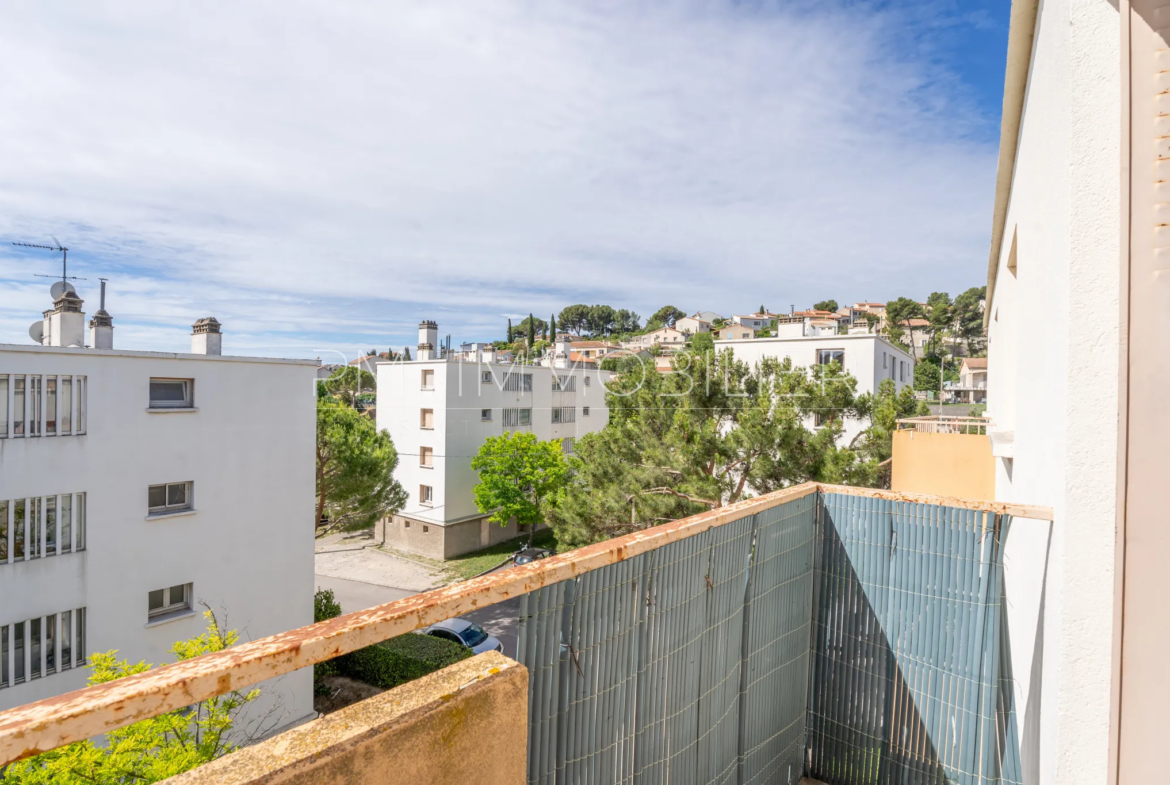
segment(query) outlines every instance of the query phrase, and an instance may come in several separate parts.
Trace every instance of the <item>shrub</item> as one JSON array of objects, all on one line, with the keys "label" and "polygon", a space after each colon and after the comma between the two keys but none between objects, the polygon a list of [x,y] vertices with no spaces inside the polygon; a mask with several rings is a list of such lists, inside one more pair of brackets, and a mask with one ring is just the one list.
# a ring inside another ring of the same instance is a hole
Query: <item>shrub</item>
[{"label": "shrub", "polygon": [[[470,650],[456,643],[431,636],[408,633],[314,666],[314,693],[320,695],[327,691],[323,680],[325,676],[344,675],[384,689],[392,688],[472,656]],[[332,590],[318,590],[314,597],[314,621],[321,622],[341,615],[341,609]]]},{"label": "shrub", "polygon": [[472,651],[458,644],[427,635],[409,633],[337,658],[338,667],[344,675],[384,689],[392,688],[470,657]]}]

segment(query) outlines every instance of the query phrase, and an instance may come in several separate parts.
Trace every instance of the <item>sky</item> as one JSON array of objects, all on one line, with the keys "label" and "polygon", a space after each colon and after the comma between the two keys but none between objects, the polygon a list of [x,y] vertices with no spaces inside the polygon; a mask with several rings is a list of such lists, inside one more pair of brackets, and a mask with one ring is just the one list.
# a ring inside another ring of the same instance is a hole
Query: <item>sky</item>
[{"label": "sky", "polygon": [[664,305],[724,314],[806,307],[826,297],[844,303],[960,291],[985,283],[1010,0],[595,0],[391,0],[387,2],[87,2],[5,3],[0,14],[0,343],[29,344],[28,325],[51,305],[45,274],[60,274],[60,255],[15,247],[12,241],[65,244],[86,312],[97,310],[98,277],[107,277],[116,348],[186,352],[194,319],[213,314],[224,324],[225,354],[351,359],[366,350],[415,345],[419,320],[432,318],[453,342],[502,339],[508,319],[547,315],[573,303],[606,304],[648,316]]}]

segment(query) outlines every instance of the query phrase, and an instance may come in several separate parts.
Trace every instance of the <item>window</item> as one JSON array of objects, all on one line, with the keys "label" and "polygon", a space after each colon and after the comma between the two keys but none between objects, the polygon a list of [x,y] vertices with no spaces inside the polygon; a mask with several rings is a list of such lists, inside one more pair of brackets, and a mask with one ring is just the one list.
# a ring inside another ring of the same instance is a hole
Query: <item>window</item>
[{"label": "window", "polygon": [[434,409],[420,409],[420,428],[430,430],[434,428]]},{"label": "window", "polygon": [[829,412],[823,413],[819,411],[814,414],[814,427],[821,427],[835,420],[835,416],[833,412]]},{"label": "window", "polygon": [[[85,608],[80,608],[0,626],[0,688],[9,687],[29,679],[49,676],[85,664]],[[26,672],[25,651],[29,654]]]},{"label": "window", "polygon": [[503,410],[503,427],[510,427],[527,426],[531,425],[531,408],[513,408]]},{"label": "window", "polygon": [[191,610],[191,590],[192,584],[188,583],[148,592],[148,620],[153,620]]},{"label": "window", "polygon": [[193,408],[192,388],[194,380],[184,379],[151,378],[149,385],[149,408],[158,409]]},{"label": "window", "polygon": [[532,374],[523,374],[515,372],[508,372],[504,378],[504,385],[503,389],[506,391],[513,391],[532,392]]},{"label": "window", "polygon": [[44,435],[77,435],[85,432],[85,376],[33,376],[0,374],[0,438],[39,436]]},{"label": "window", "polygon": [[585,375],[584,380],[584,385],[587,387],[591,386],[591,378]]},{"label": "window", "polygon": [[562,439],[562,452],[565,454],[572,454],[574,450],[574,438],[570,437]]},{"label": "window", "polygon": [[429,468],[433,467],[433,448],[429,447],[420,447],[420,451],[419,458],[420,466]]},{"label": "window", "polygon": [[576,421],[576,407],[554,407],[551,412],[552,416],[551,420],[553,424],[564,423],[572,423]]},{"label": "window", "polygon": [[489,369],[488,371],[481,371],[481,383],[485,384],[489,384],[493,383],[493,377],[492,373]]},{"label": "window", "polygon": [[481,409],[481,421],[488,422],[492,420],[492,409],[488,408],[489,409]]},{"label": "window", "polygon": [[430,369],[421,370],[421,389],[428,390],[434,389],[434,370]]},{"label": "window", "polygon": [[883,363],[883,369],[887,369],[888,365],[889,355],[883,351],[882,355]]},{"label": "window", "polygon": [[433,503],[433,490],[432,486],[426,485],[420,485],[419,492],[420,504],[427,506],[431,506]]},{"label": "window", "polygon": [[422,528],[423,533],[427,533],[429,532],[429,528],[427,525],[423,525]]},{"label": "window", "polygon": [[151,514],[163,514],[191,509],[191,482],[182,482],[148,486],[148,509]]},{"label": "window", "polygon": [[404,520],[404,528],[410,528],[410,521],[408,520]]},{"label": "window", "polygon": [[905,361],[899,361],[899,379],[901,382],[905,382],[906,365]]},{"label": "window", "polygon": [[552,391],[571,392],[575,391],[575,377],[569,376],[553,376]]},{"label": "window", "polygon": [[582,415],[586,417],[590,416],[590,407],[586,406],[585,406],[583,407],[582,408]]},{"label": "window", "polygon": [[844,351],[840,349],[822,349],[817,351],[817,361],[818,365],[824,366],[834,362],[844,368]]}]

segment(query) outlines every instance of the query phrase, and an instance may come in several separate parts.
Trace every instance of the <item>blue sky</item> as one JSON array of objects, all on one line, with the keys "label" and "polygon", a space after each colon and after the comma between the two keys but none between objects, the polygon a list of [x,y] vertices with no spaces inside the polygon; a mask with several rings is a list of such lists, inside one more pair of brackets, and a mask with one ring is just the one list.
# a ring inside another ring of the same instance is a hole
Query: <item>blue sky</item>
[{"label": "blue sky", "polygon": [[87,311],[96,309],[98,276],[110,278],[109,308],[121,348],[183,350],[193,320],[213,314],[224,323],[226,353],[341,359],[371,347],[413,345],[419,319],[436,319],[455,341],[500,338],[508,316],[546,315],[574,302],[605,303],[648,315],[664,304],[723,313],[801,307],[828,296],[843,302],[958,291],[983,283],[991,212],[1009,1],[788,2],[503,0],[317,4],[273,1],[196,7],[182,3],[7,4],[0,12],[0,289],[0,342],[27,343],[27,325],[48,305],[47,282],[31,275],[58,270],[56,257],[8,245],[56,236],[67,245]]}]

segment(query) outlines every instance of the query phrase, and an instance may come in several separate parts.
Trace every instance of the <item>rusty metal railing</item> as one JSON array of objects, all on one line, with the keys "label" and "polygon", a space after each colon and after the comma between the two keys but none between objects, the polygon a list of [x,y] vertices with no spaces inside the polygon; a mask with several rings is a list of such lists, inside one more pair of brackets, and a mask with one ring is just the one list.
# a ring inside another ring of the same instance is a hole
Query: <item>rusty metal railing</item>
[{"label": "rusty metal railing", "polygon": [[974,501],[814,483],[807,483],[504,571],[463,582],[188,660],[0,712],[0,766],[100,734],[324,661],[461,614],[550,586],[628,559],[816,493],[837,493],[855,496],[910,501],[1038,519],[1052,520],[1052,508],[1008,503]]}]

